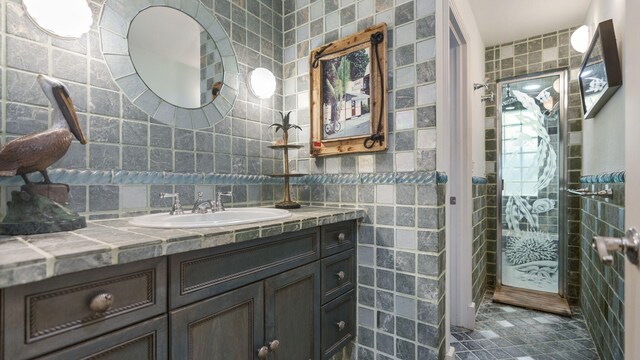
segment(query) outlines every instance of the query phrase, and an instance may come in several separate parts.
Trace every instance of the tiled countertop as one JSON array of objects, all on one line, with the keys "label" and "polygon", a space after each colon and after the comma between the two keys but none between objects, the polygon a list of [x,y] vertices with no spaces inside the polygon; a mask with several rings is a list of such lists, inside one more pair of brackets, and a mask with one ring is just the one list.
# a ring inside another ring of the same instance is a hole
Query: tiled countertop
[{"label": "tiled countertop", "polygon": [[53,276],[112,265],[127,263],[160,256],[207,248],[290,232],[312,227],[360,218],[365,215],[362,209],[315,207],[304,207],[300,209],[292,210],[292,217],[282,220],[226,227],[183,229],[167,229],[145,228],[130,225],[127,219],[100,220],[88,222],[87,228],[66,232],[18,236],[0,236],[0,288],[42,280]]}]

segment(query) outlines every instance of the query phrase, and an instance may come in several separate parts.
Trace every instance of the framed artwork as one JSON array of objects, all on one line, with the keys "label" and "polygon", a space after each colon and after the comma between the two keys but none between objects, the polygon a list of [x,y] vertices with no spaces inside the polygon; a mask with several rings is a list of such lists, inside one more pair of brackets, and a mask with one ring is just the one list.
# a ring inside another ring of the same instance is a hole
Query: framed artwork
[{"label": "framed artwork", "polygon": [[599,24],[584,58],[579,74],[579,81],[584,115],[585,119],[593,118],[606,103],[622,84],[622,76],[616,38],[612,20],[607,20]]},{"label": "framed artwork", "polygon": [[383,23],[371,27],[355,34],[312,50],[310,54],[310,71],[311,155],[316,157],[360,152],[383,151],[387,149],[387,113],[386,44],[387,26]]}]

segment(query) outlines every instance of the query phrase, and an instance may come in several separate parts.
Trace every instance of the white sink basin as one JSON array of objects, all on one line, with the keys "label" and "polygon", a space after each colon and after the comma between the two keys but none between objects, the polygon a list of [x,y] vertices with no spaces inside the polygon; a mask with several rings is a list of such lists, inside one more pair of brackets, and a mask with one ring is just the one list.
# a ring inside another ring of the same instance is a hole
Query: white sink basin
[{"label": "white sink basin", "polygon": [[129,221],[130,224],[135,226],[157,228],[188,228],[211,227],[238,225],[282,219],[292,216],[290,212],[286,210],[269,208],[229,208],[224,211],[219,211],[214,213],[198,214],[169,215],[168,213],[162,213],[139,216]]}]

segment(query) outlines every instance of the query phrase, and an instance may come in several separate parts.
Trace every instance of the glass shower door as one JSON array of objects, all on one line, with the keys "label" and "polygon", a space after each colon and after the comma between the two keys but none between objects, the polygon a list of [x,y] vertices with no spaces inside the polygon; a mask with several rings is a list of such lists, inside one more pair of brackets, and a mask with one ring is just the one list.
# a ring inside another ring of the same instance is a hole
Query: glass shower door
[{"label": "glass shower door", "polygon": [[499,261],[499,284],[538,291],[563,294],[561,283],[565,280],[558,276],[563,273],[559,260],[563,242],[562,209],[561,182],[565,178],[561,175],[564,167],[561,143],[561,117],[565,114],[562,105],[565,97],[561,94],[565,88],[563,72],[535,77],[522,78],[498,84],[499,96],[499,171],[502,181],[499,187],[500,200]]}]

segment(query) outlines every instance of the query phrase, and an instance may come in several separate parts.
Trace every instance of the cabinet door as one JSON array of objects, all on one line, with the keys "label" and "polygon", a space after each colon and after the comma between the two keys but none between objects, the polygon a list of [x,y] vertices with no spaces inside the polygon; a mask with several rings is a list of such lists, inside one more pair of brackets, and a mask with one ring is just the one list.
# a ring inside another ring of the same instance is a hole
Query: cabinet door
[{"label": "cabinet door", "polygon": [[[320,313],[320,265],[318,261],[305,266],[289,271],[265,280],[265,335],[266,345],[271,347],[269,360],[296,360],[319,359],[320,345],[319,339]],[[279,344],[274,352],[274,343],[277,339]]]},{"label": "cabinet door", "polygon": [[251,360],[257,359],[258,348],[262,347],[264,323],[264,292],[263,283],[259,282],[197,303],[171,312],[171,351],[172,359],[191,359]]},{"label": "cabinet door", "polygon": [[167,319],[165,315],[151,320],[146,321],[106,335],[101,336],[85,342],[45,356],[37,359],[42,360],[63,360],[72,359],[95,360],[167,360]]}]

